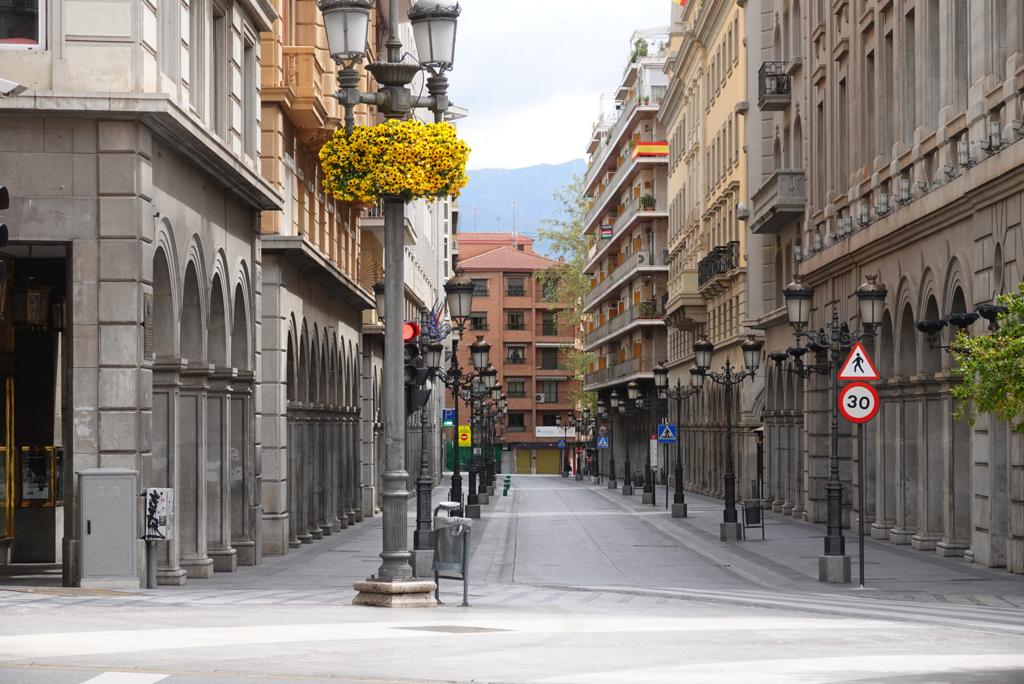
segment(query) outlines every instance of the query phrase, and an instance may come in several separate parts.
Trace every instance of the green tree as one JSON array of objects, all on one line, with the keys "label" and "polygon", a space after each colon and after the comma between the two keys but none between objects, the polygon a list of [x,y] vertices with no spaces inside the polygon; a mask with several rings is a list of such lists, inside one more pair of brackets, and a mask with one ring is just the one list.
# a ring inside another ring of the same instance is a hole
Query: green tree
[{"label": "green tree", "polygon": [[[548,243],[553,256],[560,259],[560,263],[537,272],[535,277],[541,288],[546,302],[554,309],[558,304],[556,318],[560,324],[571,328],[579,337],[587,317],[583,310],[584,297],[591,289],[590,277],[584,271],[593,239],[585,234],[585,218],[589,204],[584,192],[584,181],[580,176],[575,176],[569,184],[553,195],[559,206],[556,217],[545,220],[537,236]],[[593,358],[591,354],[576,348],[564,352],[567,364],[576,379],[582,381]],[[571,397],[574,402],[594,408],[595,398],[581,392]]]},{"label": "green tree", "polygon": [[954,395],[961,403],[957,410],[958,417],[968,414],[972,423],[978,413],[991,414],[1011,424],[1015,432],[1024,432],[1024,366],[1024,282],[1016,292],[999,298],[999,303],[1008,308],[1007,312],[998,316],[999,330],[989,335],[973,337],[960,333],[951,347],[957,365],[955,371],[963,381],[952,390]]}]

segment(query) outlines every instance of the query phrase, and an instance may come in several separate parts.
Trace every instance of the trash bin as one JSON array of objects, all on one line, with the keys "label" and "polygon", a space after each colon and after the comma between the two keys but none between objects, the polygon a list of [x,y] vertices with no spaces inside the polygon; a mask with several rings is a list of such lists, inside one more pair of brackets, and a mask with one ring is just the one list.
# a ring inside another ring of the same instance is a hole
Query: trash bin
[{"label": "trash bin", "polygon": [[441,603],[439,596],[439,579],[463,580],[463,606],[468,606],[468,583],[469,545],[472,520],[468,518],[456,517],[439,517],[435,515],[434,522],[434,558],[433,567],[436,585],[435,598]]}]

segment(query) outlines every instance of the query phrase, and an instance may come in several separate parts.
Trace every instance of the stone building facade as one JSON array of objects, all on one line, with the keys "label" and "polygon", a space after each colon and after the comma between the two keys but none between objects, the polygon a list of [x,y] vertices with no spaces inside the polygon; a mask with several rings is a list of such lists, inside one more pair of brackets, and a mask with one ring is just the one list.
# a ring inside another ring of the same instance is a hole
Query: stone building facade
[{"label": "stone building facade", "polygon": [[[784,350],[794,343],[775,294],[795,268],[815,292],[812,326],[821,326],[836,305],[844,322],[858,328],[854,290],[870,274],[888,288],[885,317],[870,347],[880,371],[881,412],[862,429],[843,428],[840,453],[849,523],[864,515],[875,538],[1024,573],[1024,441],[990,416],[980,416],[974,425],[956,417],[950,390],[957,381],[949,354],[916,330],[915,322],[974,310],[1020,283],[1022,145],[1022,70],[1024,63],[1024,12],[1018,3],[996,0],[811,2],[765,0],[761,13],[762,65],[757,96],[762,134],[773,153],[761,155],[761,187],[752,189],[750,230],[763,241],[757,253],[763,297],[750,315],[765,331],[768,351]],[[766,495],[777,509],[818,522],[824,519],[824,481],[827,476],[829,396],[826,377],[803,381],[782,368],[770,368],[763,405],[767,472]],[[985,320],[971,325],[970,334],[986,334]],[[855,504],[861,486],[867,503],[863,512]],[[951,334],[947,326],[938,344],[948,345]]]},{"label": "stone building facade", "polygon": [[[377,500],[381,346],[372,293],[383,259],[373,207],[362,212],[323,197],[315,151],[338,123],[333,73],[319,11],[314,0],[213,0],[91,3],[65,0],[36,13],[35,22],[0,23],[0,76],[21,82],[28,90],[0,100],[0,181],[11,190],[10,244],[0,251],[8,275],[0,289],[4,429],[1,438],[0,562],[63,562],[65,584],[78,583],[81,516],[77,504],[76,473],[87,468],[126,468],[138,472],[138,486],[175,489],[175,538],[158,544],[160,583],[177,584],[255,563],[373,515]],[[410,269],[410,309],[435,301],[445,275],[444,232],[452,219],[446,203],[410,209],[406,255],[419,269]],[[376,45],[386,24],[386,3],[378,3],[371,40]],[[50,370],[34,379],[18,370],[30,363]],[[362,107],[359,121],[374,122],[375,112]],[[402,38],[412,46],[407,24]]]},{"label": "stone building facade", "polygon": [[[747,333],[747,234],[743,221],[748,182],[747,22],[751,4],[717,0],[675,8],[671,55],[665,67],[670,79],[667,99],[659,115],[668,132],[670,148],[669,169],[670,212],[669,217],[669,296],[666,315],[669,326],[667,357],[670,384],[688,386],[695,342],[705,336],[715,347],[712,365],[717,371],[728,360],[737,370],[743,367],[740,345]],[[727,430],[732,430],[740,495],[747,492],[748,479],[741,454],[753,444],[753,423],[746,411],[749,383],[732,392],[731,425],[727,425],[726,393],[723,387],[707,380],[700,393],[681,402],[670,402],[674,419],[689,428],[683,431],[687,486],[706,494],[723,495]]]}]

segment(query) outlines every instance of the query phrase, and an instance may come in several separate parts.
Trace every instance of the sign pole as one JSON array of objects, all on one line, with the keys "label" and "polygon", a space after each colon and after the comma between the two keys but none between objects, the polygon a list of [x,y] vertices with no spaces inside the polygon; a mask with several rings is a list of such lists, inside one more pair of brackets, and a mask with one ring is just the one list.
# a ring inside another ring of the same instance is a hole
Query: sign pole
[{"label": "sign pole", "polygon": [[865,475],[864,452],[864,442],[863,427],[862,425],[857,428],[858,436],[858,476],[859,480],[858,493],[859,505],[858,526],[859,566],[859,586],[862,590],[865,586],[865,540],[864,527],[865,505]]}]

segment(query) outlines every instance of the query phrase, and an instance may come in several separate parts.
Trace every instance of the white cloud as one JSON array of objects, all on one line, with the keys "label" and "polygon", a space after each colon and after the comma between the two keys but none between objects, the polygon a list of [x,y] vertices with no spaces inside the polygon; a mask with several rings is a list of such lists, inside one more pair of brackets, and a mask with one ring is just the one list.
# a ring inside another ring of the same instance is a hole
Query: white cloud
[{"label": "white cloud", "polygon": [[669,24],[671,0],[550,0],[538,3],[513,3],[490,0],[469,0],[463,3],[455,68],[450,92],[453,102],[470,110],[470,116],[459,124],[462,135],[473,148],[471,168],[513,168],[541,163],[557,163],[584,156],[593,121],[597,118],[600,93],[615,88],[629,54],[629,37],[635,29]]}]

